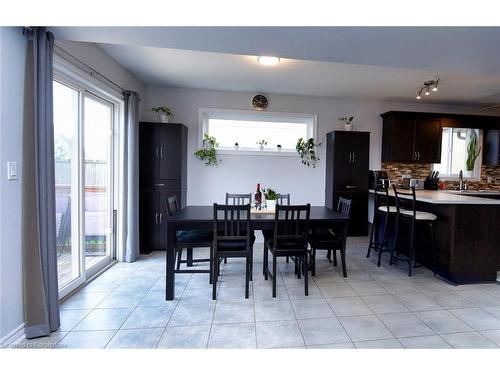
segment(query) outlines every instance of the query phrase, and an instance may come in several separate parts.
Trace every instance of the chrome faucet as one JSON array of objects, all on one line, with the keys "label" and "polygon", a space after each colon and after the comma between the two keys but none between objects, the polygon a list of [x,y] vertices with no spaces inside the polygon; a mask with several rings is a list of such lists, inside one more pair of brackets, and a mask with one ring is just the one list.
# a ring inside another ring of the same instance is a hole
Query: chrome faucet
[{"label": "chrome faucet", "polygon": [[467,185],[465,181],[464,180],[463,176],[463,172],[464,171],[460,170],[458,179],[459,183],[459,189],[460,191],[465,190],[467,190]]}]

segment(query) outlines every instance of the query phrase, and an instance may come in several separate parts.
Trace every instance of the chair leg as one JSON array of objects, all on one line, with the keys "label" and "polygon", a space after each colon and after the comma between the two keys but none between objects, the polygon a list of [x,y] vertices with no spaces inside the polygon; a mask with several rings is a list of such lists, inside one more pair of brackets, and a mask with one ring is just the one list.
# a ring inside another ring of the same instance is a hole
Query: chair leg
[{"label": "chair leg", "polygon": [[250,267],[250,276],[249,280],[252,281],[253,277],[253,246],[252,246],[249,257]]},{"label": "chair leg", "polygon": [[315,272],[316,270],[315,266],[316,254],[316,248],[313,247],[312,250],[311,254],[312,270],[312,276],[315,276]]},{"label": "chair leg", "polygon": [[272,263],[273,261],[272,282],[272,297],[275,298],[276,296],[276,282],[277,276],[276,278],[277,271],[277,267],[276,256],[277,255],[273,254],[273,258]]},{"label": "chair leg", "polygon": [[308,265],[307,254],[307,250],[303,258],[304,276],[304,280],[305,296],[308,296]]},{"label": "chair leg", "polygon": [[178,248],[176,252],[177,254],[177,262],[176,269],[179,270],[180,268],[181,261],[182,255],[182,248]]},{"label": "chair leg", "polygon": [[192,267],[193,265],[193,248],[187,248],[187,267]]},{"label": "chair leg", "polygon": [[371,228],[370,239],[367,253],[366,257],[369,258],[370,256],[371,250],[374,245],[374,232],[376,221],[376,213],[377,209],[375,206],[375,209],[372,226]]},{"label": "chair leg", "polygon": [[210,247],[209,256],[210,259],[209,264],[209,283],[212,284],[213,282],[213,266],[214,262],[213,251],[213,247]]},{"label": "chair leg", "polygon": [[[267,252],[268,250],[266,242],[264,242],[263,253],[263,273],[264,277],[266,275],[267,261]],[[266,279],[267,281],[267,278]]]},{"label": "chair leg", "polygon": [[336,250],[334,249],[332,249],[333,261],[335,267],[337,267],[337,261]]},{"label": "chair leg", "polygon": [[340,250],[340,251],[342,266],[343,278],[347,277],[346,265],[345,248],[344,248]]},{"label": "chair leg", "polygon": [[227,257],[225,257],[224,260],[224,264],[227,264]]},{"label": "chair leg", "polygon": [[212,293],[212,299],[215,300],[216,300],[217,287],[218,271],[219,265],[219,261],[216,256],[214,259],[213,269],[212,288],[213,288]]},{"label": "chair leg", "polygon": [[250,272],[250,261],[248,257],[246,259],[246,265],[245,284],[245,298],[248,299],[249,297],[249,288]]},{"label": "chair leg", "polygon": [[298,280],[299,279],[301,279],[301,270],[299,262],[299,258],[295,257],[294,256],[295,264],[296,272]]},{"label": "chair leg", "polygon": [[382,253],[384,248],[382,245],[380,248],[379,246],[379,251],[378,255],[377,266],[380,267],[381,265],[381,261]]},{"label": "chair leg", "polygon": [[331,250],[328,250],[327,253],[327,259],[328,259],[330,263],[332,263]]},{"label": "chair leg", "polygon": [[286,263],[289,263],[289,258],[287,255],[286,259]]},{"label": "chair leg", "polygon": [[264,265],[263,263],[264,271],[264,276],[265,280],[268,280],[268,273],[269,269],[268,258],[269,258],[268,253],[268,249],[269,248],[265,247],[264,254]]}]

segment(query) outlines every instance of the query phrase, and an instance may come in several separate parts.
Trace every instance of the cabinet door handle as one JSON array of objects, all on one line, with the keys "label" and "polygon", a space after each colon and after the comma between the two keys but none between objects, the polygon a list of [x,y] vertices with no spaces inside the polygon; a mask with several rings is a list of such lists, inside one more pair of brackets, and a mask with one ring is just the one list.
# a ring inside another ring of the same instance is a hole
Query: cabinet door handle
[{"label": "cabinet door handle", "polygon": [[349,161],[351,164],[352,160],[352,154],[350,151],[349,156]]},{"label": "cabinet door handle", "polygon": [[351,162],[355,163],[355,154],[353,151],[352,155],[353,153],[353,161]]},{"label": "cabinet door handle", "polygon": [[165,184],[163,183],[155,183],[154,186],[160,186],[158,187],[165,186]]},{"label": "cabinet door handle", "polygon": [[160,150],[160,157],[163,158],[163,148],[161,145]]},{"label": "cabinet door handle", "polygon": [[160,213],[159,218],[160,224],[162,224],[162,219],[163,213]]},{"label": "cabinet door handle", "polygon": [[155,213],[155,224],[159,223],[158,222],[158,213]]}]

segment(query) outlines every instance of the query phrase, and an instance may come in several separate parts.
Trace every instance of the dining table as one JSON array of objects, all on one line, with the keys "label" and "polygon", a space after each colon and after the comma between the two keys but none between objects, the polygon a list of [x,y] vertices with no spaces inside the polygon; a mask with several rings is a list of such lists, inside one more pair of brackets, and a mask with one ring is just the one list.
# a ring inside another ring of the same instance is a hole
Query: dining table
[{"label": "dining table", "polygon": [[[166,222],[167,227],[166,232],[167,237],[166,244],[166,300],[175,300],[175,246],[176,232],[182,230],[213,230],[214,207],[208,206],[187,206],[171,216]],[[349,218],[348,216],[324,206],[311,206],[310,210],[309,229],[316,229],[336,227],[340,226],[342,231],[343,226],[347,225]],[[250,214],[251,230],[272,230],[275,222],[275,213],[257,213],[253,212]]]}]

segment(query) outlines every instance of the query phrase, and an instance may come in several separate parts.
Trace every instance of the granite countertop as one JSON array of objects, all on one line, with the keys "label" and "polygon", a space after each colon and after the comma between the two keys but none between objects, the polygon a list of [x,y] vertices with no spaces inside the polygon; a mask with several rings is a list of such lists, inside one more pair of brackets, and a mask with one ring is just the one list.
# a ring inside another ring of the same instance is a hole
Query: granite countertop
[{"label": "granite countertop", "polygon": [[[471,196],[471,194],[488,196],[489,195],[500,195],[500,192],[487,192],[469,191],[465,193],[463,192],[447,190],[416,190],[416,197],[417,201],[435,204],[459,204],[482,205],[500,205],[500,199],[495,199],[483,197]],[[388,193],[394,197],[394,193],[391,188]],[[375,192],[373,189],[370,189],[371,194]],[[379,192],[379,194],[383,194],[383,192]]]}]

